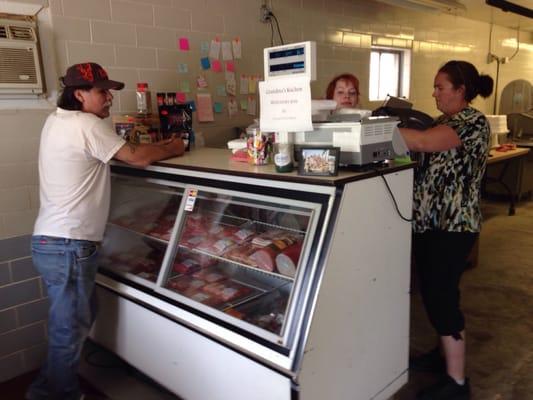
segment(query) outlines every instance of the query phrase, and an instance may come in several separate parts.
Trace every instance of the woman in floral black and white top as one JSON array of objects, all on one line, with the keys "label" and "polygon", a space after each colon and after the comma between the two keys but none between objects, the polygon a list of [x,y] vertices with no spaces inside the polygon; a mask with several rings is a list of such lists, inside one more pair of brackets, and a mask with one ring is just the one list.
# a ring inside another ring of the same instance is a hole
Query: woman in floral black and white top
[{"label": "woman in floral black and white top", "polygon": [[440,347],[411,361],[411,367],[445,373],[444,379],[419,393],[418,399],[470,399],[469,383],[465,376],[465,320],[460,308],[459,280],[467,264],[467,258],[479,234],[481,222],[481,216],[479,203],[481,180],[485,170],[489,149],[490,128],[484,114],[470,106],[470,102],[478,95],[487,97],[492,93],[493,81],[491,77],[479,74],[473,65],[464,61],[449,61],[439,69],[434,81],[434,93],[437,107],[443,114],[435,122],[433,127],[425,131],[418,131],[404,128],[400,129],[406,143],[410,150],[423,153],[423,159],[415,178],[414,199],[414,235],[413,250],[419,278],[422,297],[429,319],[440,338]]}]

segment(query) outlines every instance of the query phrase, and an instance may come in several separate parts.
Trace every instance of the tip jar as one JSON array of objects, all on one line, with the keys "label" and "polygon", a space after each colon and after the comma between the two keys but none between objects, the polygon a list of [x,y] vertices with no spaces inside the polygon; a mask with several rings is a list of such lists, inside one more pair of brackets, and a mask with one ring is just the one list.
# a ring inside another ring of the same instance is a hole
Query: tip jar
[{"label": "tip jar", "polygon": [[273,150],[273,141],[272,134],[265,132],[261,132],[258,127],[251,127],[246,130],[247,134],[247,142],[248,158],[251,165],[265,165],[272,162]]}]

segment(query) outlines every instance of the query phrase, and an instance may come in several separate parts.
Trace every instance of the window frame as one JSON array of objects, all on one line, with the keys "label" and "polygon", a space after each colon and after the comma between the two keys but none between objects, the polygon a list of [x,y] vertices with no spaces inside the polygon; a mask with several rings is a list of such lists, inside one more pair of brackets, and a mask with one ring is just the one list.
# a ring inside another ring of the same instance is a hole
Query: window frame
[{"label": "window frame", "polygon": [[398,57],[398,71],[397,80],[398,94],[393,94],[387,93],[384,98],[379,98],[379,81],[381,77],[381,74],[378,70],[378,83],[377,98],[371,98],[370,89],[372,87],[371,74],[369,72],[369,101],[381,101],[386,100],[387,96],[391,96],[409,98],[410,76],[411,48],[403,48],[390,46],[372,45],[370,51],[369,68],[371,72],[372,54],[378,53],[381,59],[381,54],[393,54]]}]

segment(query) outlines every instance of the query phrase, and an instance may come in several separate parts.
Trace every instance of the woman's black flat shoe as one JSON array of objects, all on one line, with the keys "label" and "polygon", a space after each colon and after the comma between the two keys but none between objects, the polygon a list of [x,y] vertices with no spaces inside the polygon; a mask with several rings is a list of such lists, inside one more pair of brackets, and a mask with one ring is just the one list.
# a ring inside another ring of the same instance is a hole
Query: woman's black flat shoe
[{"label": "woman's black flat shoe", "polygon": [[440,353],[439,346],[429,352],[409,359],[409,369],[413,371],[422,372],[426,372],[442,374],[446,373],[446,365],[444,357]]}]

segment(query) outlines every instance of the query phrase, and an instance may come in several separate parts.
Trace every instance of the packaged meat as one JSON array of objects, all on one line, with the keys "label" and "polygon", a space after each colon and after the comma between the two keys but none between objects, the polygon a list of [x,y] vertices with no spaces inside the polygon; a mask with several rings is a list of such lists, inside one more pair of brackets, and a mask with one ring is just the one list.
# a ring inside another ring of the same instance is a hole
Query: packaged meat
[{"label": "packaged meat", "polygon": [[220,256],[227,252],[235,243],[233,240],[226,238],[224,239],[220,239],[213,242],[205,241],[198,245],[196,248],[200,250],[205,251],[216,256]]},{"label": "packaged meat", "polygon": [[283,250],[282,252],[277,255],[275,261],[278,272],[284,275],[291,277],[295,276],[297,267],[302,248],[302,242],[298,242]]},{"label": "packaged meat", "polygon": [[215,264],[217,261],[217,259],[213,257],[203,253],[195,252],[197,251],[186,249],[188,248],[181,247],[178,251],[175,258],[175,262],[180,262],[187,259],[190,259],[196,262],[200,267],[205,268]]},{"label": "packaged meat", "polygon": [[168,280],[167,286],[179,292],[184,293],[191,290],[197,290],[201,288],[207,284],[204,280],[189,276],[190,275],[186,275],[178,278]]},{"label": "packaged meat", "polygon": [[212,283],[221,281],[227,279],[227,276],[215,269],[202,269],[194,273],[193,272],[193,277],[204,280],[205,281],[209,283]]},{"label": "packaged meat", "polygon": [[209,230],[211,226],[211,219],[207,218],[200,214],[191,214],[187,216],[185,224],[184,230],[187,234],[192,235],[207,235]]},{"label": "packaged meat", "polygon": [[273,247],[267,246],[268,247],[261,248],[253,253],[250,258],[255,265],[261,269],[265,270],[269,272],[274,272],[275,268],[275,259],[278,253]]},{"label": "packaged meat", "polygon": [[196,248],[201,244],[205,246],[207,243],[208,247],[213,241],[208,239],[207,237],[199,235],[190,235],[192,236],[186,235],[182,235],[181,239],[180,240],[180,245],[193,249]]},{"label": "packaged meat", "polygon": [[173,270],[178,273],[183,274],[190,274],[200,269],[201,268],[199,263],[196,260],[189,258],[181,261],[175,261],[173,265]]},{"label": "packaged meat", "polygon": [[243,229],[238,229],[233,235],[232,239],[233,239],[238,243],[242,243],[251,239],[255,236],[255,232],[254,231],[250,229],[242,228]]},{"label": "packaged meat", "polygon": [[154,260],[148,259],[137,259],[134,264],[133,263],[135,272],[133,273],[137,273],[144,272],[153,273],[157,271],[159,266]]},{"label": "packaged meat", "polygon": [[157,279],[157,275],[152,273],[144,272],[142,272],[136,275],[144,279],[155,282]]},{"label": "packaged meat", "polygon": [[295,243],[302,238],[299,235],[292,232],[276,229],[267,231],[256,237],[252,241],[253,244],[262,247],[270,247],[274,250],[280,251]]},{"label": "packaged meat", "polygon": [[173,225],[172,225],[163,224],[158,226],[149,233],[149,235],[160,239],[166,240],[170,240],[170,237],[173,229]]},{"label": "packaged meat", "polygon": [[233,248],[225,254],[225,257],[229,259],[237,262],[243,264],[251,266],[256,266],[255,261],[251,259],[251,255],[260,248],[250,243],[245,243],[245,244],[237,246]]},{"label": "packaged meat", "polygon": [[207,305],[214,306],[222,302],[221,301],[221,300],[210,294],[205,292],[199,291],[196,292],[191,294],[188,297],[193,300],[201,303]]},{"label": "packaged meat", "polygon": [[203,291],[211,294],[219,298],[224,302],[228,302],[235,299],[240,298],[247,295],[251,292],[251,289],[245,286],[235,282],[227,280],[228,281],[217,282],[207,285],[202,288]]},{"label": "packaged meat", "polygon": [[213,235],[219,238],[231,238],[239,229],[238,227],[231,225],[226,225],[220,224],[215,226],[214,226],[209,230],[209,234]]},{"label": "packaged meat", "polygon": [[243,319],[245,316],[245,314],[236,310],[232,308],[228,309],[224,312],[238,319]]}]

